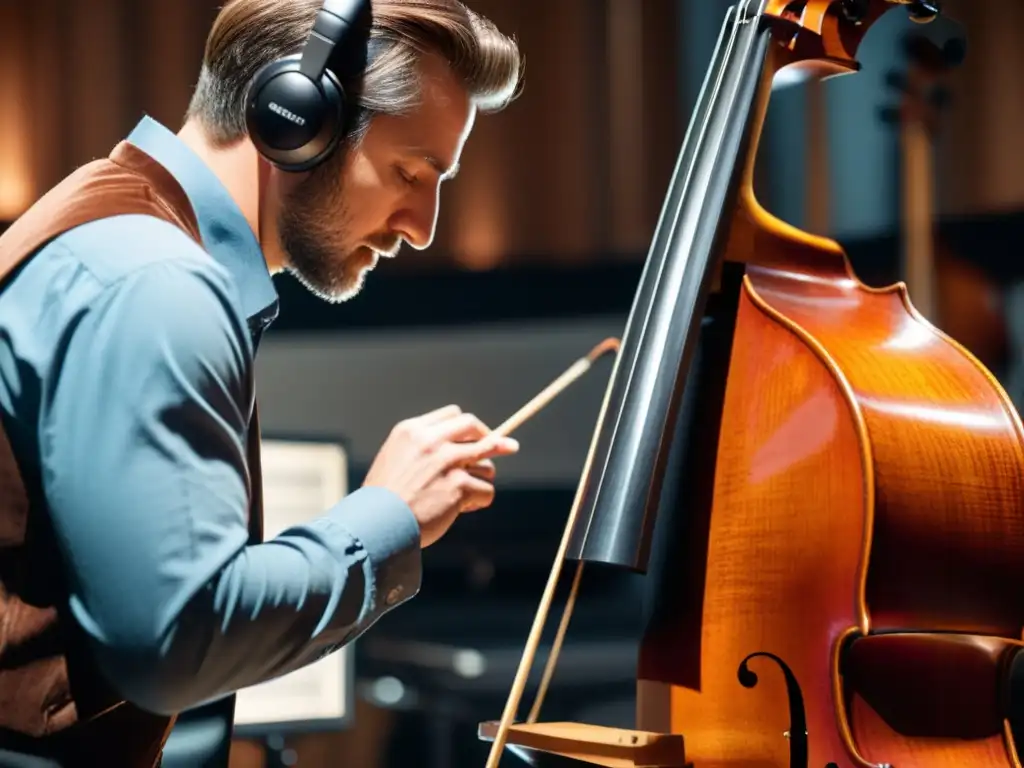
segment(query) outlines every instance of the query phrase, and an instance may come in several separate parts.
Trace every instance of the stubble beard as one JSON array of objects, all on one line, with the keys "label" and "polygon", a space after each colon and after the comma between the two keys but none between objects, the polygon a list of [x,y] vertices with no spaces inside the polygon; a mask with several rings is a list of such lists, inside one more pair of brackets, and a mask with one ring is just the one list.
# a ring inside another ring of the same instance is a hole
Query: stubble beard
[{"label": "stubble beard", "polygon": [[286,270],[315,295],[330,303],[341,303],[356,296],[364,285],[367,272],[375,266],[378,255],[364,246],[353,248],[349,213],[339,158],[316,168],[289,193],[283,201],[278,223],[282,247],[288,259]]}]

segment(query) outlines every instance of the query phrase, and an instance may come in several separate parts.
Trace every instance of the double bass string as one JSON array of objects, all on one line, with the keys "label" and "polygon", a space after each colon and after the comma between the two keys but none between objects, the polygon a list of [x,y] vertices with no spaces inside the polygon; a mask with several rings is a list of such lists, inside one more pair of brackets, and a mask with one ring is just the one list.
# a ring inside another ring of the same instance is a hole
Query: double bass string
[{"label": "double bass string", "polygon": [[[619,339],[607,338],[592,348],[588,354],[580,358],[529,401],[493,430],[503,436],[507,436],[540,411],[573,383],[587,373],[598,359],[607,353],[618,351],[621,343]],[[553,661],[557,656],[575,600],[582,572],[582,561],[578,566],[567,602],[567,606],[560,624],[552,650],[529,720],[531,722],[535,721],[554,667]],[[605,406],[608,399],[606,391]]]},{"label": "double bass string", "polygon": [[[726,54],[720,55],[728,26],[728,16],[721,30],[712,62],[722,66],[711,66],[705,76],[695,114],[703,115],[703,119],[691,128],[696,131],[696,139],[684,138],[684,148],[680,155],[678,172],[685,174],[683,183],[678,186],[679,194],[674,196],[670,194],[666,202],[663,217],[666,221],[675,222],[683,197],[682,192],[689,184],[693,174],[697,152],[707,131],[710,120],[710,107],[718,98],[724,73],[724,62],[728,60],[737,36],[738,24],[731,25],[733,33],[727,44]],[[570,619],[573,613],[584,564],[581,559],[577,565],[561,617],[526,723],[536,723],[559,657]],[[660,222],[655,243],[651,250],[664,253],[666,240],[671,237],[671,229]],[[662,278],[666,259],[662,258],[654,281],[655,291]],[[575,519],[575,510],[566,528],[567,532],[573,530]],[[560,564],[565,552],[554,563],[555,570],[560,573]],[[531,666],[536,647],[529,651],[531,660],[526,669]],[[545,619],[550,606],[542,608]],[[584,466],[589,470],[590,460],[589,456]],[[603,412],[596,424],[603,421]],[[579,501],[578,497],[574,503],[574,510]],[[646,322],[650,314],[642,319]],[[760,0],[763,9],[764,0]]]},{"label": "double bass string", "polygon": [[[528,637],[521,660],[494,737],[485,768],[497,768],[511,725],[519,706],[553,598],[583,495],[585,480],[591,469],[600,431],[598,427],[594,433],[558,551]],[[727,65],[732,58],[742,25],[755,23],[745,16],[756,1],[758,18],[763,11],[765,0],[743,0],[730,10],[731,22],[728,15],[722,27],[715,53],[714,65],[721,62],[721,67],[712,66],[707,73],[695,116],[693,136],[688,130],[681,159],[682,178],[673,178],[673,185],[689,186],[698,154],[707,134],[712,108],[720,101]],[[541,706],[565,633],[582,571],[582,560],[577,567],[573,585],[549,656],[538,693],[529,715],[530,722],[534,722]],[[667,201],[663,217],[659,224],[649,261],[658,257],[657,248],[664,250],[667,246],[662,240],[662,227],[667,227],[671,241],[678,213]],[[597,424],[603,423],[617,376],[614,371],[607,388]],[[660,282],[664,259],[660,260],[656,281]],[[727,101],[733,100],[736,94],[735,89],[725,94]],[[673,190],[670,190],[669,201],[673,200]],[[747,40],[748,51],[753,42]],[[616,366],[623,360],[619,357]]]},{"label": "double bass string", "polygon": [[[487,768],[497,768],[511,722],[520,701],[539,642],[545,619],[553,601],[561,564],[564,560],[570,539],[570,535],[582,496],[584,484],[580,481],[562,538],[529,635],[519,667],[488,757]],[[594,430],[583,470],[583,477],[588,473],[593,460],[598,440],[599,430]],[[598,423],[603,419],[610,401],[613,377],[609,380],[601,408]]]}]

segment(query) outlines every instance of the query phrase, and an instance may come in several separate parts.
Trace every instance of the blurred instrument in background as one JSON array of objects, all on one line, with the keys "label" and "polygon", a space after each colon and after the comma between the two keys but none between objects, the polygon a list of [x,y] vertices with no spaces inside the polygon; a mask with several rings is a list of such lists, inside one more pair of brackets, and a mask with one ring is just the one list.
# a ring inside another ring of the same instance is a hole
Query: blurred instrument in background
[{"label": "blurred instrument in background", "polygon": [[966,347],[990,368],[1002,365],[1007,353],[1007,333],[1000,289],[984,269],[952,248],[937,226],[935,156],[935,140],[941,126],[943,112],[950,102],[949,75],[964,60],[965,48],[960,38],[950,38],[941,46],[926,32],[916,30],[903,38],[907,65],[905,71],[892,70],[886,82],[899,95],[898,103],[881,109],[882,120],[898,128],[902,178],[902,274],[915,306],[925,317]]}]

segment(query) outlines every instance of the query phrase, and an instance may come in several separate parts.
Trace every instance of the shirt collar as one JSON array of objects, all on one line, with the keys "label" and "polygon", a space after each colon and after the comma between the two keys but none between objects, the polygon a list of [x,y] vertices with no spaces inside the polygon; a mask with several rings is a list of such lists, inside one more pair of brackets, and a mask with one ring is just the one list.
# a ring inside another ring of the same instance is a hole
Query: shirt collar
[{"label": "shirt collar", "polygon": [[254,333],[258,334],[276,318],[279,304],[278,295],[258,241],[238,206],[218,178],[199,157],[177,136],[157,121],[145,115],[128,137],[128,141],[156,160],[171,173],[184,190],[194,209],[205,248],[214,259],[227,269],[238,288],[244,312]]}]

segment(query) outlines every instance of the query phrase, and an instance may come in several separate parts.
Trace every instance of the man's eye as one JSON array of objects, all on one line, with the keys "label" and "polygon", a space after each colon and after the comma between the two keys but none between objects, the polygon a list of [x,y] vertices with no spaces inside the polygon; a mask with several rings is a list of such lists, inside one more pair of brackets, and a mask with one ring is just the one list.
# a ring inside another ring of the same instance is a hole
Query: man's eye
[{"label": "man's eye", "polygon": [[410,186],[414,185],[416,183],[416,179],[413,175],[408,173],[406,170],[399,166],[396,169],[399,176],[404,183]]}]

